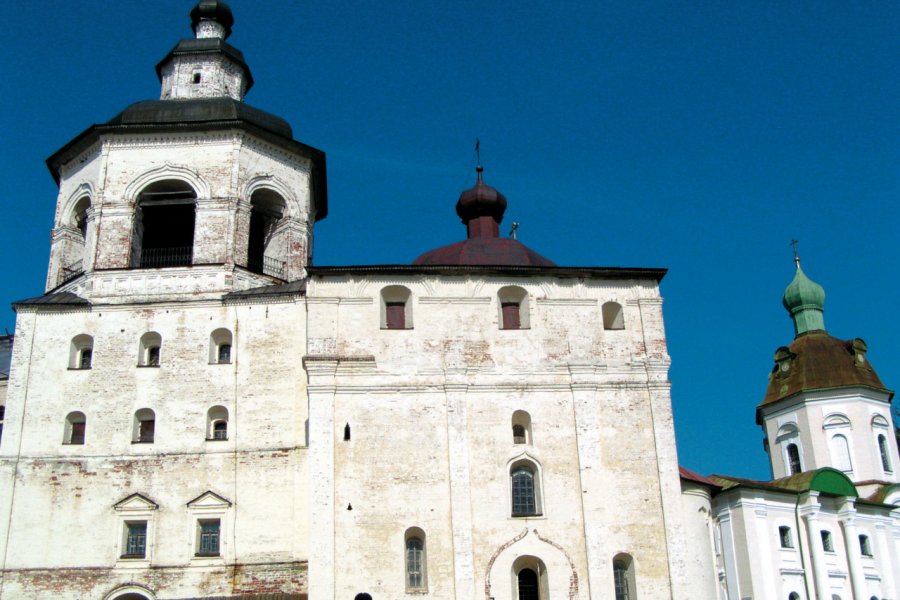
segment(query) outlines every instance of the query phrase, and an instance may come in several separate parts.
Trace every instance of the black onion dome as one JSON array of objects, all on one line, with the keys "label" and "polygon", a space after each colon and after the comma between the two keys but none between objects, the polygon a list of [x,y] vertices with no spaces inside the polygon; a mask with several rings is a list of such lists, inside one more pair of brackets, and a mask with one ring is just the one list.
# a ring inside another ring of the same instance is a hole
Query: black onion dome
[{"label": "black onion dome", "polygon": [[220,0],[200,0],[190,13],[190,17],[192,22],[192,29],[196,32],[199,23],[204,20],[213,20],[218,22],[224,27],[225,31],[224,38],[230,37],[232,27],[234,23],[234,18],[230,7],[224,2]]},{"label": "black onion dome", "polygon": [[456,212],[464,222],[483,216],[491,216],[497,223],[501,222],[507,206],[507,199],[494,188],[483,183],[483,168],[480,164],[477,168],[477,181],[475,186],[461,193],[456,208]]}]

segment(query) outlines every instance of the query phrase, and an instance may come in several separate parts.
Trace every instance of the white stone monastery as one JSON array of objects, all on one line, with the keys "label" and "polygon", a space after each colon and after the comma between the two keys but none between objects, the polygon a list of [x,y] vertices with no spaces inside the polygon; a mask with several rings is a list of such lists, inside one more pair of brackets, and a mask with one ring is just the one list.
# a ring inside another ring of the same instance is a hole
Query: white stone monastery
[{"label": "white stone monastery", "polygon": [[824,332],[823,291],[799,270],[784,299],[796,326],[794,342],[777,350],[768,392],[757,410],[772,466],[771,482],[679,471],[673,425],[658,269],[563,267],[498,233],[507,200],[477,173],[475,186],[460,195],[456,211],[468,230],[465,241],[425,253],[410,265],[324,267],[311,264],[314,224],[328,214],[325,153],[295,140],[287,122],[243,102],[254,81],[240,51],[226,42],[235,19],[223,1],[201,0],[191,12],[195,38],[183,40],[157,65],[161,98],[131,105],[110,121],[87,129],[47,160],[59,188],[45,295],[15,303],[17,321],[0,427],[0,599],[184,600],[198,598],[274,600],[576,600],[900,600],[900,462],[889,410],[892,396],[869,364],[863,340],[841,341]]}]

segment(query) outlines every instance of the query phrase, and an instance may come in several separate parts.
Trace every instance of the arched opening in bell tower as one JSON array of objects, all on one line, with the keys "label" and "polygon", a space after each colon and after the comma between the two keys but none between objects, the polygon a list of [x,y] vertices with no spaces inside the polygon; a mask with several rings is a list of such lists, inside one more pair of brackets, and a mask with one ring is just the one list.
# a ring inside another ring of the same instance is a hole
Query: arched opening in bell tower
[{"label": "arched opening in bell tower", "polygon": [[285,201],[280,195],[272,190],[263,188],[255,191],[251,197],[251,209],[249,227],[247,268],[252,272],[264,274],[283,279],[285,275],[286,257],[286,250],[284,246],[284,240],[279,239],[278,227],[284,215],[285,207]]},{"label": "arched opening in bell tower", "polygon": [[139,193],[135,210],[132,249],[132,268],[150,268],[187,266],[192,265],[196,205],[197,194],[189,184],[180,180],[164,180],[149,185]]}]

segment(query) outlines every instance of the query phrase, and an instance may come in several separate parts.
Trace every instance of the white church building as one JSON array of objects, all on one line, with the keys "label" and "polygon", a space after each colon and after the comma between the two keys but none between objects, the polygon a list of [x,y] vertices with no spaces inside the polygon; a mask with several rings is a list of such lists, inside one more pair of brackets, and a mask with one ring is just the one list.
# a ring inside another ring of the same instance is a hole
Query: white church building
[{"label": "white church building", "polygon": [[823,292],[799,270],[785,297],[798,337],[776,353],[770,387],[757,412],[768,446],[774,480],[762,482],[723,476],[704,477],[678,467],[671,407],[659,268],[562,267],[498,231],[508,200],[486,182],[481,165],[455,205],[466,239],[425,253],[408,265],[320,266],[312,264],[314,225],[328,214],[325,153],[295,140],[288,122],[243,102],[254,81],[241,52],[227,42],[235,19],[224,1],[202,0],[190,11],[195,37],[183,40],[157,65],[161,98],[132,104],[108,122],[87,128],[47,160],[59,188],[45,294],[14,303],[17,318],[0,439],[0,599],[129,600],[393,600],[422,597],[446,600],[835,600],[900,600],[900,460],[888,410],[893,395],[873,372],[862,340],[840,341],[824,332]]}]

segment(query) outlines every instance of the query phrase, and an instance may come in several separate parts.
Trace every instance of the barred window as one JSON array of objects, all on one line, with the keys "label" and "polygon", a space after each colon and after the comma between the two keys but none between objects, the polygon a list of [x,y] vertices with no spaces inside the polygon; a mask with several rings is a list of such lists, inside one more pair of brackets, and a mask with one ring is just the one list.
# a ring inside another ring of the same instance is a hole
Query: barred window
[{"label": "barred window", "polygon": [[511,473],[512,493],[512,516],[534,516],[538,514],[535,498],[535,492],[534,473],[533,469],[527,466],[519,466]]},{"label": "barred window", "polygon": [[126,533],[125,546],[123,558],[144,558],[146,554],[146,542],[147,524],[145,520],[138,522],[130,522],[126,523]]},{"label": "barred window", "polygon": [[787,452],[789,463],[789,475],[799,474],[802,470],[800,459],[799,450],[796,444],[789,444],[787,447]]},{"label": "barred window", "polygon": [[199,540],[197,556],[220,556],[220,519],[213,520],[201,520],[199,523]]},{"label": "barred window", "polygon": [[540,592],[538,575],[532,568],[525,568],[520,570],[517,576],[518,590],[518,600],[540,600]]},{"label": "barred window", "polygon": [[406,584],[408,589],[419,590],[425,588],[425,548],[423,539],[411,536],[406,539]]},{"label": "barred window", "polygon": [[885,472],[891,472],[892,470],[887,439],[885,435],[879,434],[877,439],[878,443],[882,467]]},{"label": "barred window", "polygon": [[631,556],[625,553],[616,555],[613,561],[613,568],[615,600],[636,600],[634,562]]}]

